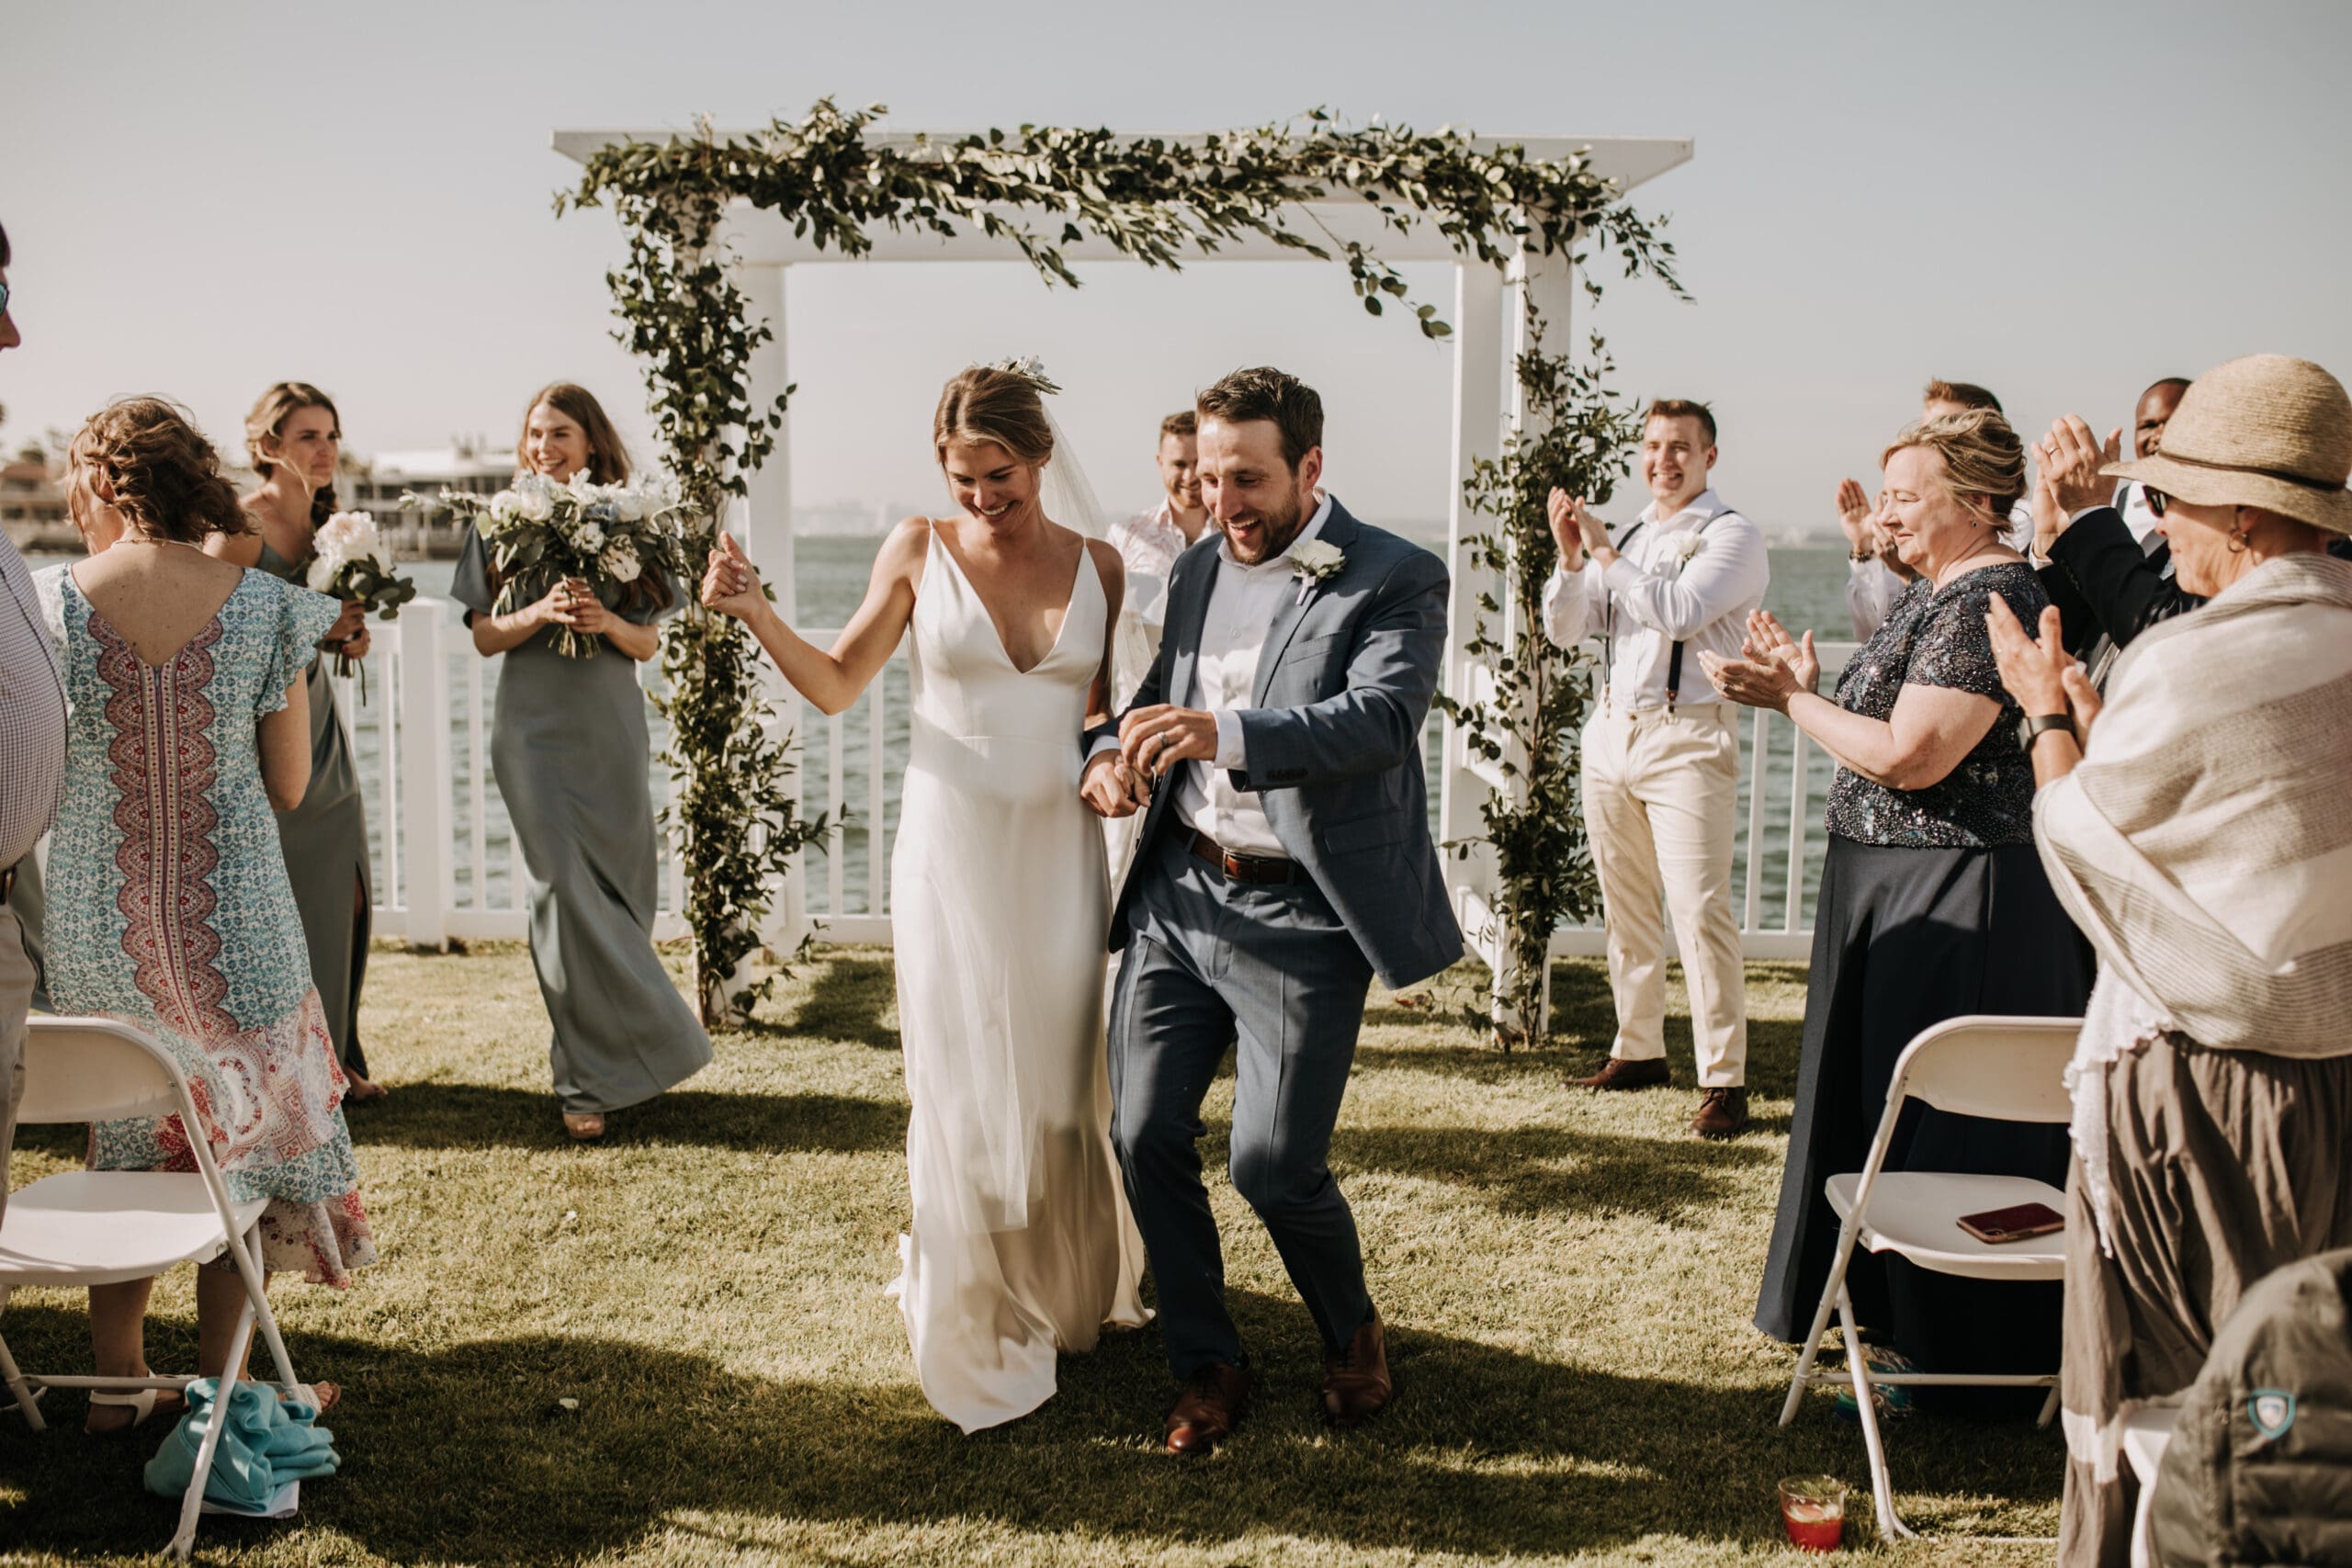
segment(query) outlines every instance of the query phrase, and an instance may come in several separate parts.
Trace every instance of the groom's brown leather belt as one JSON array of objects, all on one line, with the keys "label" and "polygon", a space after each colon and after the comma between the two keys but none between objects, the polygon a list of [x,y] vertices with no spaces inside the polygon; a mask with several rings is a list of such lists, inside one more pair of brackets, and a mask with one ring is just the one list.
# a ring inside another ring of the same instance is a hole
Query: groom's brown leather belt
[{"label": "groom's brown leather belt", "polygon": [[1289,859],[1244,855],[1225,850],[1208,836],[1195,829],[1190,833],[1189,845],[1192,854],[1219,869],[1228,880],[1252,884],[1283,885],[1303,879],[1303,872]]}]

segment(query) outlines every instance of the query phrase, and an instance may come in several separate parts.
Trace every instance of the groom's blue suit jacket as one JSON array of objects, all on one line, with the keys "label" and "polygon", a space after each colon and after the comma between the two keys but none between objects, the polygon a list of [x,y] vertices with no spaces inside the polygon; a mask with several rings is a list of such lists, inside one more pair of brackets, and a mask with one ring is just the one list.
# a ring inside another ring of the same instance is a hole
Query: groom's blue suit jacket
[{"label": "groom's blue suit jacket", "polygon": [[[1420,734],[1440,678],[1446,619],[1447,572],[1436,555],[1398,536],[1357,521],[1335,500],[1318,536],[1346,558],[1338,571],[1314,587],[1302,604],[1287,600],[1262,644],[1250,705],[1240,713],[1248,767],[1232,774],[1235,787],[1258,793],[1276,837],[1332,905],[1385,985],[1396,989],[1433,975],[1461,957],[1463,945],[1430,832]],[[1200,639],[1217,570],[1218,536],[1212,531],[1180,557],[1170,573],[1162,649],[1129,708],[1186,702],[1192,691]],[[1190,829],[1173,817],[1174,786],[1165,782],[1155,791],[1132,866],[1114,907],[1109,945],[1123,949],[1130,937],[1129,907],[1142,878],[1153,874],[1163,836]]]}]

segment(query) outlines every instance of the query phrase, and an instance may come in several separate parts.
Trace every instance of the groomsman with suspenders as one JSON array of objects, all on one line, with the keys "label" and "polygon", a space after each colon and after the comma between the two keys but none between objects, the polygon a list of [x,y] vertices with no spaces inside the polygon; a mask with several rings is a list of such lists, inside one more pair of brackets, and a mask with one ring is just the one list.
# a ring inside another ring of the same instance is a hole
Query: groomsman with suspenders
[{"label": "groomsman with suspenders", "polygon": [[1754,524],[1725,505],[1707,482],[1717,456],[1715,420],[1703,403],[1660,399],[1645,412],[1639,468],[1653,502],[1616,542],[1579,500],[1554,491],[1550,521],[1562,555],[1544,599],[1545,634],[1564,649],[1593,636],[1605,644],[1606,684],[1582,735],[1583,804],[1589,840],[1602,895],[1608,963],[1619,1025],[1608,1064],[1579,1085],[1600,1090],[1666,1085],[1663,898],[1670,912],[1688,984],[1702,1102],[1690,1128],[1702,1137],[1733,1137],[1747,1126],[1745,980],[1738,923],[1731,903],[1731,867],[1738,768],[1738,739],[1733,713],[1699,668],[1700,649],[1737,657],[1748,614],[1760,606],[1770,577],[1766,547]]}]

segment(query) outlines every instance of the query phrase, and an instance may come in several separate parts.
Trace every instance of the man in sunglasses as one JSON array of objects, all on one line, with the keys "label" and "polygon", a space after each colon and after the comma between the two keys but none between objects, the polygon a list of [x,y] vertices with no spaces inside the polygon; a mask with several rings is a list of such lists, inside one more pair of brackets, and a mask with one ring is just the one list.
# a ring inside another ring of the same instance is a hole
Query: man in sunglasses
[{"label": "man in sunglasses", "polygon": [[[18,863],[28,859],[52,820],[62,792],[65,749],[65,707],[62,679],[37,610],[34,587],[28,570],[11,541],[0,533],[0,1213],[4,1213],[7,1183],[7,1155],[23,1087],[21,1058],[35,976],[15,914],[6,902]],[[6,271],[11,258],[6,230],[0,230],[0,351],[16,348],[22,342],[10,313]]]},{"label": "man in sunglasses", "polygon": [[[2054,422],[2046,439],[2033,446],[2037,459],[2037,533],[2033,554],[2042,585],[2062,615],[2066,648],[2088,668],[2094,684],[2101,691],[2120,651],[2150,626],[2200,606],[2206,600],[2179,587],[2171,574],[2168,542],[2154,529],[2168,501],[2162,491],[2136,484],[2119,489],[2099,469],[2120,457],[2120,430],[2103,446],[2082,417],[2069,414]],[[2166,378],[2147,388],[2134,412],[2134,456],[2143,459],[2155,454],[2172,412],[2188,383],[2184,378]],[[2329,553],[2352,559],[2352,540],[2337,536]]]}]

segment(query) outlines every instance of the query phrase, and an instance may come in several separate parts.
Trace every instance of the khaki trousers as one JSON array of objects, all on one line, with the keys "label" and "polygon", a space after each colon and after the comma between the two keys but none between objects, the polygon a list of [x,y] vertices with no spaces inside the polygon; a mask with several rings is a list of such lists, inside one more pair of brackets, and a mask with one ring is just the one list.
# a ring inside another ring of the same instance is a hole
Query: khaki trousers
[{"label": "khaki trousers", "polygon": [[1660,897],[1670,913],[1689,988],[1699,1084],[1705,1088],[1743,1086],[1747,1036],[1740,935],[1730,893],[1738,763],[1738,736],[1730,705],[1716,703],[1629,713],[1602,703],[1582,731],[1582,796],[1589,846],[1602,894],[1607,956],[1618,1022],[1611,1055],[1632,1061],[1664,1057],[1665,947]]},{"label": "khaki trousers", "polygon": [[26,953],[17,916],[5,901],[0,901],[0,1217],[4,1217],[8,1186],[8,1157],[18,1108],[23,1093],[22,1053],[26,1036],[28,1009],[35,983],[35,970]]}]

